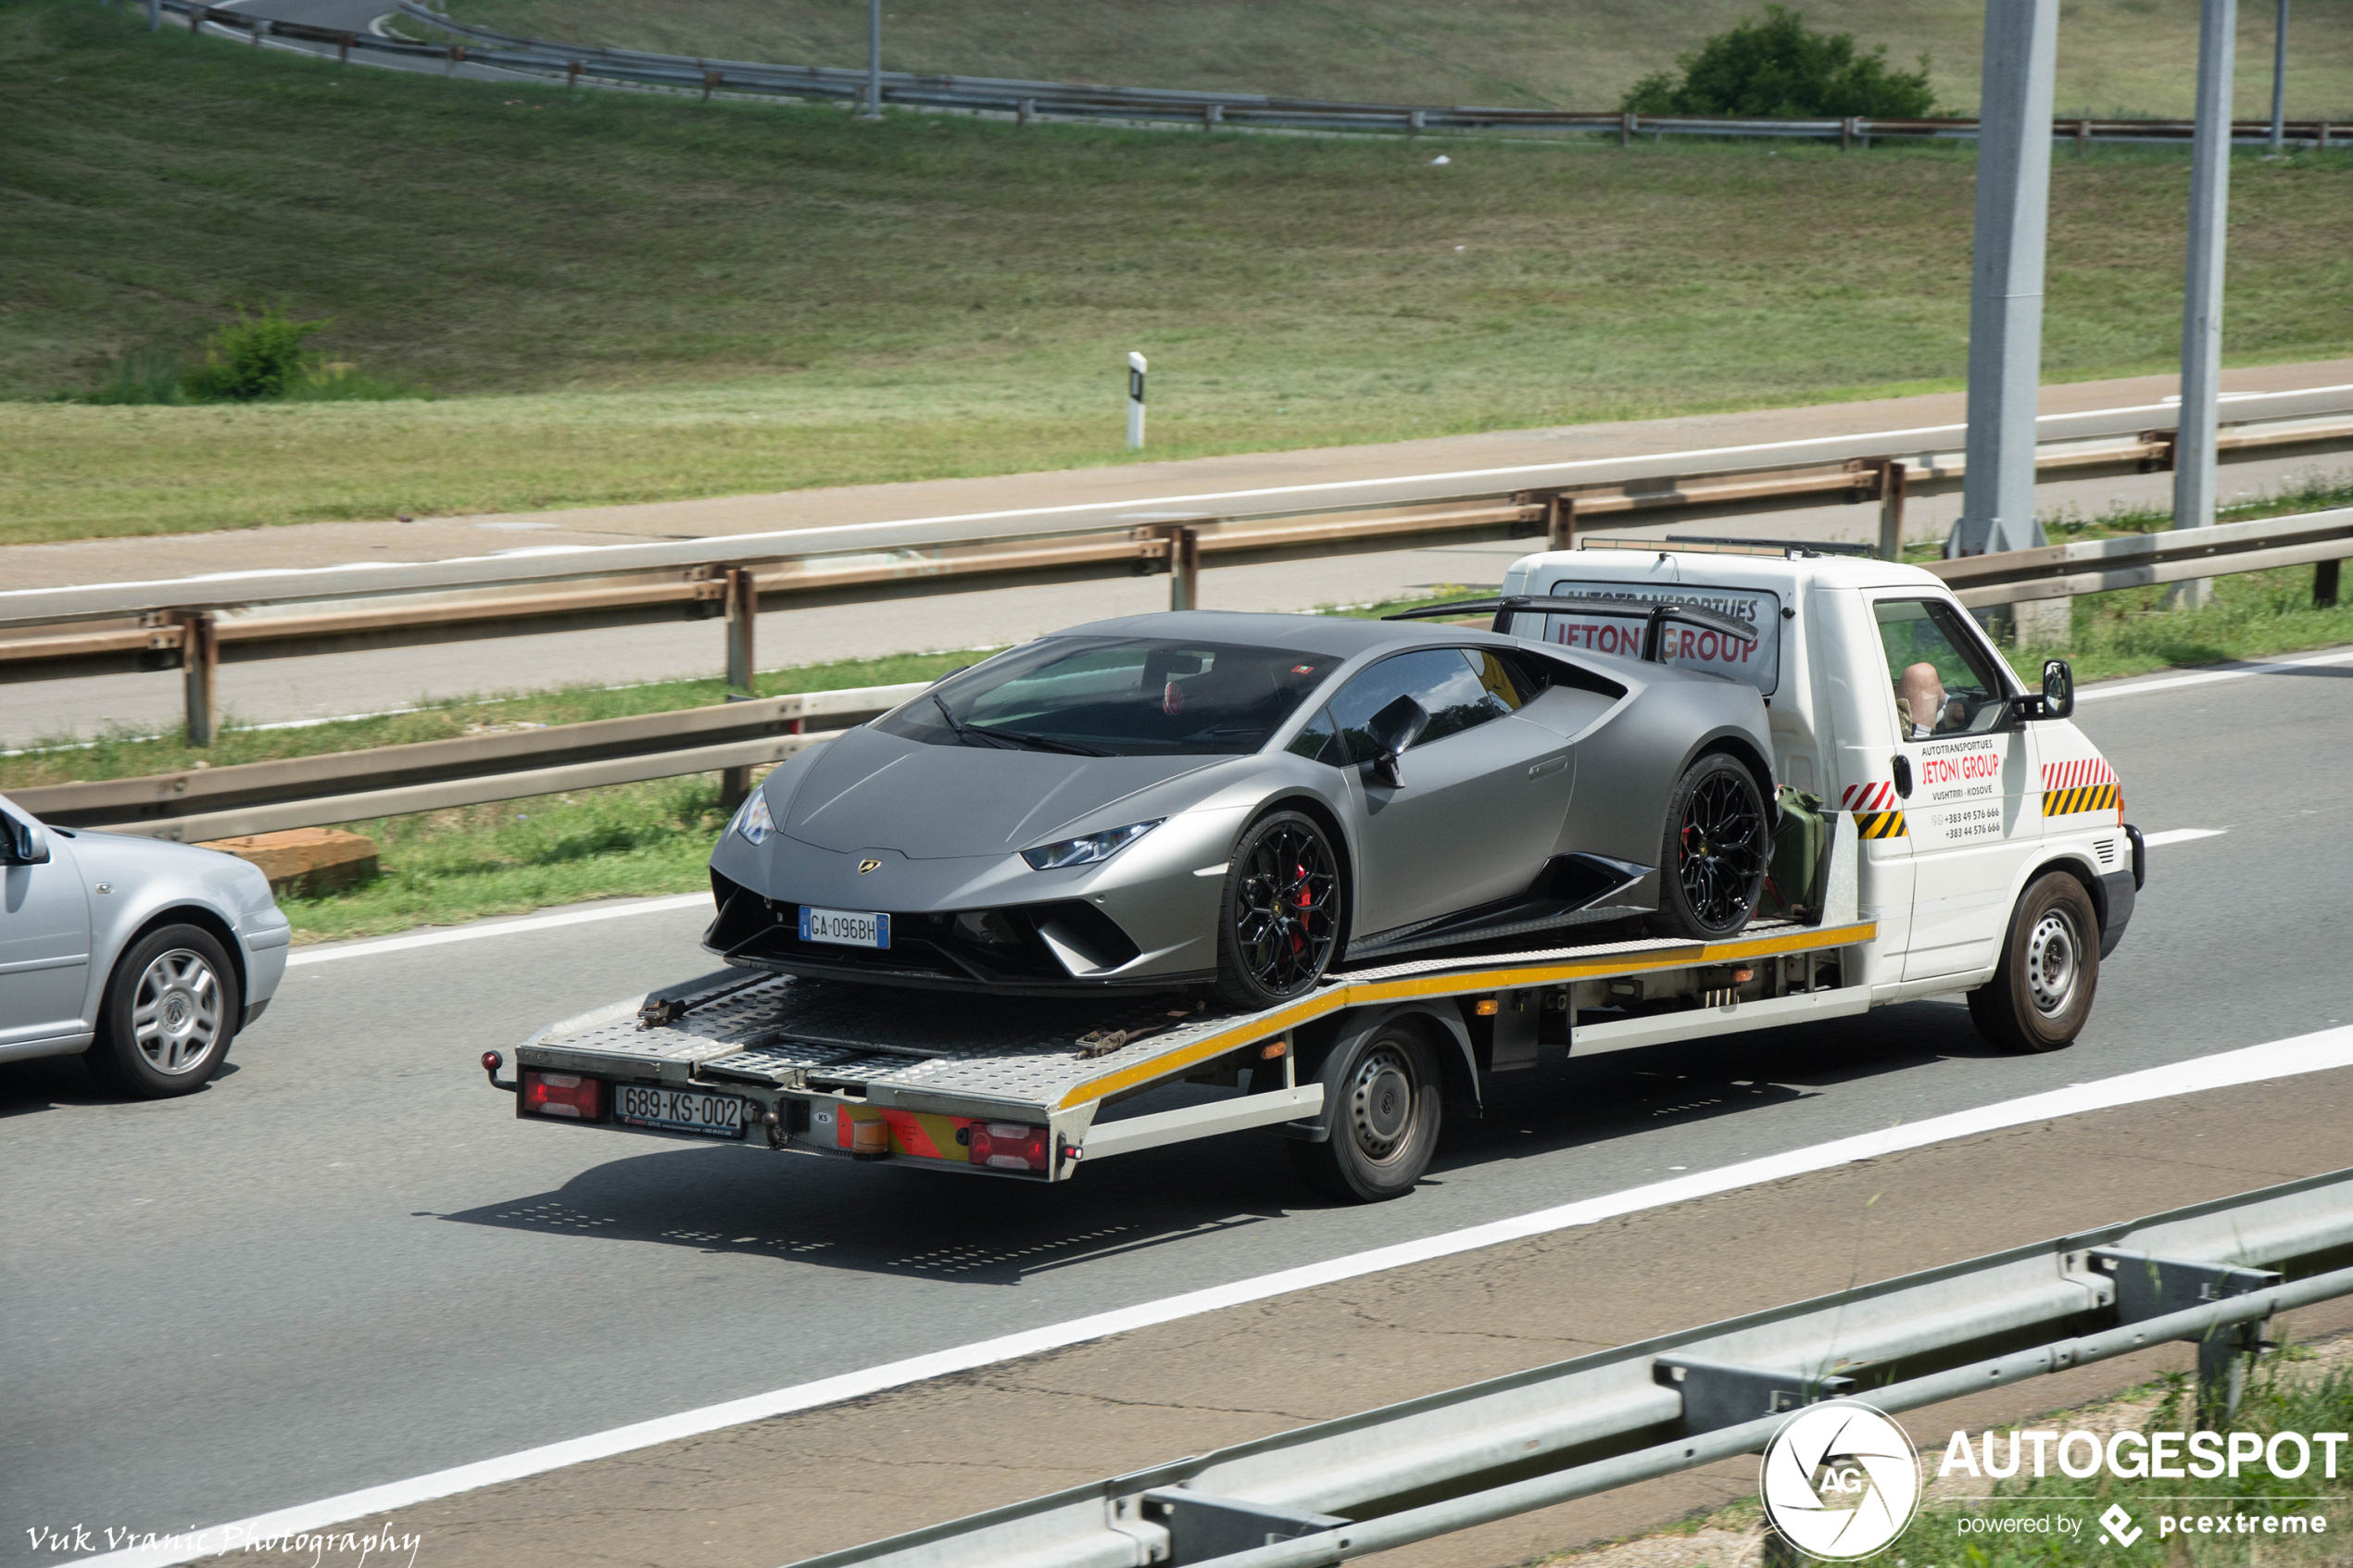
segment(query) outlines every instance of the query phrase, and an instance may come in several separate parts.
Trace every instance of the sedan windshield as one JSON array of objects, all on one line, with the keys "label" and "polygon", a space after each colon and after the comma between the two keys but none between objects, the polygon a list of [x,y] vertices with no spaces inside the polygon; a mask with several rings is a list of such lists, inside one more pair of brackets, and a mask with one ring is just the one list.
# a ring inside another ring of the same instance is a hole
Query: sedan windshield
[{"label": "sedan windshield", "polygon": [[1083,755],[1242,754],[1255,751],[1340,659],[1337,657],[1264,647],[1153,639],[1051,638],[1010,652],[945,681],[875,726],[885,733],[930,744],[1040,750]]}]

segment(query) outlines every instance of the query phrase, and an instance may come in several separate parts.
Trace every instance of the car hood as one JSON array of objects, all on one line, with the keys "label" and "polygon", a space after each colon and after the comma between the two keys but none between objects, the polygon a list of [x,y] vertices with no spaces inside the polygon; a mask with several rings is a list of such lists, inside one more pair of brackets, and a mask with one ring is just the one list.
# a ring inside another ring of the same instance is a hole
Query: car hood
[{"label": "car hood", "polygon": [[[888,847],[914,859],[1001,854],[1053,841],[1070,828],[1123,798],[1233,760],[1227,756],[1088,758],[1057,753],[925,744],[859,727],[826,744],[795,791],[779,830],[800,842],[841,852]],[[1171,808],[1163,795],[1143,816],[1165,815]]]}]

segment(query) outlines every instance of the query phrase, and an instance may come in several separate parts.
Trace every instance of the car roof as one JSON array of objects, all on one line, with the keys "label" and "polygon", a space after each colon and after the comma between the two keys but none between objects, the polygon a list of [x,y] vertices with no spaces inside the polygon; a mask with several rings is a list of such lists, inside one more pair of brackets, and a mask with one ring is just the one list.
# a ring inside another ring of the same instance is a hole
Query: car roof
[{"label": "car roof", "polygon": [[1277,646],[1343,659],[1369,652],[1422,646],[1515,645],[1515,640],[1486,630],[1428,622],[1391,621],[1329,615],[1195,610],[1157,612],[1108,620],[1061,629],[1053,636],[1136,636]]}]

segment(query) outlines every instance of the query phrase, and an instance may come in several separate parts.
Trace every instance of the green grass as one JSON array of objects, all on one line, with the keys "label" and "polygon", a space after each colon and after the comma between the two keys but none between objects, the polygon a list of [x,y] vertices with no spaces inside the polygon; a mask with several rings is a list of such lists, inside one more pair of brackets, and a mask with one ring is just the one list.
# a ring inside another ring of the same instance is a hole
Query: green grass
[{"label": "green grass", "polygon": [[381,873],[359,887],[317,897],[280,897],[298,942],[332,940],[466,921],[604,897],[672,894],[706,888],[711,847],[727,822],[715,776],[706,775],[343,824],[377,844]]},{"label": "green grass", "polygon": [[[2102,1474],[2079,1481],[2057,1474],[2021,1482],[1996,1482],[1991,1503],[1977,1505],[1995,1513],[2065,1513],[2082,1521],[2079,1535],[1957,1535],[1954,1509],[1925,1509],[1885,1552],[1887,1559],[1972,1568],[2062,1568],[2093,1562],[2126,1568],[2162,1564],[2166,1568],[2342,1563],[2348,1559],[2343,1534],[2353,1523],[2345,1507],[2353,1495],[2353,1470],[2341,1465],[2335,1477],[2324,1477],[2314,1444],[2315,1461],[2300,1479],[2277,1479],[2261,1464],[2244,1467],[2236,1478],[2128,1481]],[[2221,1428],[2256,1434],[2345,1432],[2353,1417],[2353,1375],[2341,1368],[2318,1375],[2290,1356],[2267,1360],[2255,1374],[2238,1411]],[[2182,1535],[2160,1540],[2156,1515],[2255,1514],[2326,1514],[2329,1532],[2316,1537]],[[2168,1378],[2163,1397],[2140,1431],[2194,1431],[2202,1424],[2191,1406],[2193,1391],[2186,1377]],[[2095,1518],[2112,1503],[2122,1503],[2145,1533],[2128,1549],[2101,1538]],[[1928,1452],[1922,1458],[1931,1475],[1942,1456]],[[2159,1494],[2171,1499],[2161,1503],[2140,1500]]]},{"label": "green grass", "polygon": [[[1447,142],[1451,168],[1398,140],[1176,134],[897,116],[875,128],[831,110],[405,77],[222,45],[78,0],[0,0],[0,397],[95,389],[125,354],[186,356],[240,301],[282,300],[296,317],[331,319],[317,349],[438,400],[184,408],[0,401],[0,542],[571,506],[1121,462],[1123,355],[1152,356],[1152,458],[1344,444],[1955,387],[1964,369],[1973,156],[1964,148],[1837,151],[1796,146]],[[2045,373],[2061,381],[2167,369],[2176,362],[2187,161],[2173,150],[2061,157],[2053,188]],[[2234,169],[2228,353],[2239,364],[2353,354],[2353,153]]]},{"label": "green grass", "polygon": [[[1346,6],[1305,0],[1205,0],[1179,6],[1131,0],[1028,0],[1018,7],[980,0],[932,0],[888,13],[884,58],[891,69],[1407,102],[1614,109],[1629,84],[1758,8],[1756,0],[1689,0],[1669,9],[1631,0],[1466,0],[1440,7],[1415,0],[1354,0]],[[725,57],[834,65],[864,63],[866,6],[850,0],[449,0],[458,19],[542,37]],[[2057,95],[2061,113],[2182,115],[2193,112],[2198,11],[2196,0],[2075,0],[2060,12]],[[1931,84],[1946,112],[1973,113],[1982,70],[1983,5],[1964,0],[1809,0],[1793,7],[1819,29],[1854,31],[1865,49],[1880,43],[1906,69],[1923,51],[1931,56]],[[2290,114],[2353,113],[2353,9],[2339,0],[2300,0],[2291,22]],[[2251,3],[2239,7],[2236,113],[2268,115],[2272,9]]]}]

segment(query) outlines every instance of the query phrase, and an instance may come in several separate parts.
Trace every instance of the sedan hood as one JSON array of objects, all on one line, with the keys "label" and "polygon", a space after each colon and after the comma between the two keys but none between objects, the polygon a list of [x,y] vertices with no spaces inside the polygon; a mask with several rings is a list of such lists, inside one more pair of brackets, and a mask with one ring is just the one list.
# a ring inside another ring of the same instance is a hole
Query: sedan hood
[{"label": "sedan hood", "polygon": [[[1063,830],[1129,796],[1233,759],[1227,756],[1087,757],[1051,752],[928,745],[859,727],[826,744],[794,792],[780,830],[799,842],[840,852],[886,847],[918,859],[1009,853],[1055,840]],[[1167,814],[1164,801],[1144,815]]]}]

